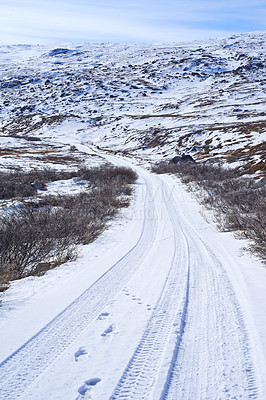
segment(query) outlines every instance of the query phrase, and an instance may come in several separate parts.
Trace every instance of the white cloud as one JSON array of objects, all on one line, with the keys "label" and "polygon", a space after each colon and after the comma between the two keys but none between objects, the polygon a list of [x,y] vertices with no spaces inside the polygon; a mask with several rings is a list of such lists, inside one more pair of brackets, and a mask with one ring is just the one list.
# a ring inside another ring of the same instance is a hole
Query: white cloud
[{"label": "white cloud", "polygon": [[93,0],[89,2],[84,0],[48,0],[44,2],[29,0],[1,0],[0,9],[0,43],[11,43],[57,41],[65,40],[82,41],[98,40],[105,41],[141,41],[145,42],[190,40],[211,37],[224,36],[233,32],[245,30],[265,29],[265,0],[241,0],[206,1],[196,0],[166,0],[162,1],[154,0],[131,0],[127,1],[115,0]]}]

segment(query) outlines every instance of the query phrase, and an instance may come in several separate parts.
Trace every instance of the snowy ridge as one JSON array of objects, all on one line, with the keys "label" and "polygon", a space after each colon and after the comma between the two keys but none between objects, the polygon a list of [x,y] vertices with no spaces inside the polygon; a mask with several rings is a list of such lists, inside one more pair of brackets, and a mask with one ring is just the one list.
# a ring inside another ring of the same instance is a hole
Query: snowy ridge
[{"label": "snowy ridge", "polygon": [[[132,45],[92,43],[59,45],[55,47],[47,46],[20,46],[0,47],[0,84],[2,96],[0,106],[0,123],[1,135],[12,139],[12,147],[20,147],[28,136],[36,137],[42,142],[46,138],[50,144],[67,132],[73,137],[90,140],[102,147],[137,157],[143,161],[173,157],[177,153],[189,152],[199,161],[224,161],[234,166],[242,166],[246,171],[261,175],[264,170],[263,163],[265,151],[265,60],[265,32],[257,32],[249,34],[237,35],[225,39],[169,45]],[[14,158],[14,154],[5,152],[2,159],[10,162]],[[4,146],[9,149],[8,143]]]}]

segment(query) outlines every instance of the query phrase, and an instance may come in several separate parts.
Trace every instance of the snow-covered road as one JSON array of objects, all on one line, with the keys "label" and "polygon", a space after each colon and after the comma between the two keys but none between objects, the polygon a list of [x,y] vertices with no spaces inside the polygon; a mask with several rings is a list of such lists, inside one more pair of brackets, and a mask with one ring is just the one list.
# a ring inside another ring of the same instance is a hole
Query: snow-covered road
[{"label": "snow-covered road", "polygon": [[[207,241],[212,235],[211,229],[198,213],[194,222],[187,200],[189,196],[172,177],[154,175],[137,166],[140,178],[136,197],[134,217],[124,230],[120,243],[113,237],[114,246],[106,252],[98,246],[97,265],[101,265],[99,276],[95,275],[84,291],[84,279],[95,266],[88,259],[79,293],[71,302],[66,294],[72,285],[76,287],[75,279],[80,279],[80,275],[69,274],[69,283],[58,294],[61,310],[44,317],[37,316],[43,327],[36,332],[33,323],[32,334],[9,355],[3,352],[5,360],[1,364],[1,399],[45,400],[50,399],[79,400],[86,399],[105,400],[109,399],[162,400],[265,399],[265,389],[263,356],[259,357],[262,351],[249,312],[245,307],[247,300],[241,283],[235,275],[234,258],[222,253],[217,241],[218,233],[213,233],[213,241]],[[10,349],[16,342],[9,334],[8,317],[0,321],[1,338]],[[27,302],[21,307],[17,330],[22,329],[29,319]],[[54,307],[49,302],[49,292],[44,290],[40,301]],[[127,161],[110,156],[113,161],[128,165]],[[113,253],[110,263],[106,262],[107,253]],[[34,295],[31,304],[34,309]],[[14,320],[10,325],[14,330]],[[53,302],[57,299],[54,293]]]}]

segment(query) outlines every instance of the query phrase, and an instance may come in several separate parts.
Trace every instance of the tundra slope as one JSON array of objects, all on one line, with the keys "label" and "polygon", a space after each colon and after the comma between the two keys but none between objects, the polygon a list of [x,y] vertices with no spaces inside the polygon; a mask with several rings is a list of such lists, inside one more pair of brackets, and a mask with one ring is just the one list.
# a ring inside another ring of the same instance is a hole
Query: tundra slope
[{"label": "tundra slope", "polygon": [[[142,160],[166,157],[172,157],[175,153],[190,152],[198,160],[224,161],[260,176],[264,171],[265,137],[265,47],[265,31],[238,35],[224,39],[168,45],[131,45],[91,43],[50,46],[0,46],[0,53],[0,120],[1,134],[8,138],[13,137],[19,150],[27,136],[48,140],[49,144],[68,129],[73,136],[85,137],[103,147],[137,156]],[[6,162],[10,161],[10,154],[2,153]]]}]

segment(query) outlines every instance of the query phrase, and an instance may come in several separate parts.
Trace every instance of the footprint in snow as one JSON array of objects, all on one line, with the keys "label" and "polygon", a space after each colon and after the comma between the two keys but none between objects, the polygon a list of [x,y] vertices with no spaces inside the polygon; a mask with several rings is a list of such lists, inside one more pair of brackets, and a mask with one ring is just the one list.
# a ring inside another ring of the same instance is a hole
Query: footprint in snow
[{"label": "footprint in snow", "polygon": [[88,353],[85,347],[80,347],[77,352],[74,353],[75,361],[78,362],[88,357]]},{"label": "footprint in snow", "polygon": [[138,304],[142,304],[142,302],[141,298],[138,298],[134,295],[133,294],[131,298],[133,301],[137,301]]},{"label": "footprint in snow", "polygon": [[94,386],[96,386],[101,380],[102,379],[95,377],[97,378],[92,378],[84,382],[84,383],[78,390],[79,396],[75,399],[78,400],[86,399],[90,399],[92,398],[90,394],[90,392]]},{"label": "footprint in snow", "polygon": [[98,316],[98,320],[102,320],[107,318],[109,315],[109,313],[108,312],[104,312],[102,313]]},{"label": "footprint in snow", "polygon": [[110,325],[101,335],[103,337],[105,337],[112,333],[113,333],[115,326],[114,324]]}]

